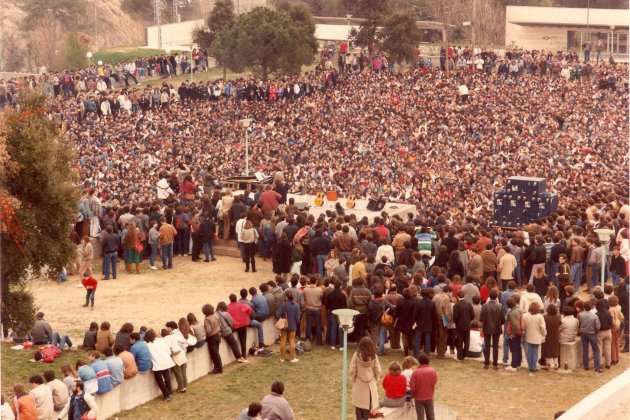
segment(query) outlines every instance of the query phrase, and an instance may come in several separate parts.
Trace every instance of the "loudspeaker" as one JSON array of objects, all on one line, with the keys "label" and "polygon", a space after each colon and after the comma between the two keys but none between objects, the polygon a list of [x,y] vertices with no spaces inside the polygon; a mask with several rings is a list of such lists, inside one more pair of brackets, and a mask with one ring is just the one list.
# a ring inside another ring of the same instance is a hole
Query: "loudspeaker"
[{"label": "loudspeaker", "polygon": [[367,205],[367,210],[374,211],[381,211],[384,207],[387,202],[387,199],[385,198],[376,199],[370,198]]}]

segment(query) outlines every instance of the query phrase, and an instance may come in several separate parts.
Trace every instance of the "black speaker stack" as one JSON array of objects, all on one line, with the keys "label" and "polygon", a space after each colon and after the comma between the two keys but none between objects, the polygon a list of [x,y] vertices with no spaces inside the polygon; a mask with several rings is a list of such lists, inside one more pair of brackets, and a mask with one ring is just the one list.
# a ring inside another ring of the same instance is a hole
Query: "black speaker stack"
[{"label": "black speaker stack", "polygon": [[376,199],[370,198],[367,205],[367,210],[374,211],[382,211],[385,206],[387,202],[387,198],[382,197],[378,199]]},{"label": "black speaker stack", "polygon": [[495,193],[493,198],[494,214],[491,223],[492,226],[499,226],[507,228],[519,228],[531,223],[535,223],[539,219],[547,216],[557,211],[559,201],[557,194],[550,194],[546,189],[546,178],[514,176],[507,179],[506,188]]}]

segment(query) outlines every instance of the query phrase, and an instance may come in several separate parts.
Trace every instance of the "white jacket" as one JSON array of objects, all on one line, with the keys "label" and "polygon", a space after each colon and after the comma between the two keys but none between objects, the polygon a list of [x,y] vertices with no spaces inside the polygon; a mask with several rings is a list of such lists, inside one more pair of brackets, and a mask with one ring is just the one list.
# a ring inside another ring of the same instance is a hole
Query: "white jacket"
[{"label": "white jacket", "polygon": [[171,348],[168,342],[161,338],[157,338],[151,343],[146,343],[150,351],[153,371],[160,371],[169,369],[175,365],[174,361],[171,357]]}]

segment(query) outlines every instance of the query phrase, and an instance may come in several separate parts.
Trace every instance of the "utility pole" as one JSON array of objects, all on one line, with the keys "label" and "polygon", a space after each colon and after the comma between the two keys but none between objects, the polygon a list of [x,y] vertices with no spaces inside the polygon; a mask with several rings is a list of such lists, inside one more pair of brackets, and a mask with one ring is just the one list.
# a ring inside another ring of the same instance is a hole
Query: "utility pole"
[{"label": "utility pole", "polygon": [[98,0],[94,0],[94,17],[95,37],[95,47],[94,51],[97,52],[99,48],[98,47],[98,29],[97,10],[97,4]]},{"label": "utility pole", "polygon": [[477,21],[476,16],[477,2],[476,0],[472,0],[472,7],[471,28],[471,36],[472,50],[473,62],[474,60],[475,53],[476,33],[476,25]]},{"label": "utility pole", "polygon": [[154,23],[157,28],[158,45],[157,46],[158,49],[162,49],[161,28],[161,0],[154,0]]}]

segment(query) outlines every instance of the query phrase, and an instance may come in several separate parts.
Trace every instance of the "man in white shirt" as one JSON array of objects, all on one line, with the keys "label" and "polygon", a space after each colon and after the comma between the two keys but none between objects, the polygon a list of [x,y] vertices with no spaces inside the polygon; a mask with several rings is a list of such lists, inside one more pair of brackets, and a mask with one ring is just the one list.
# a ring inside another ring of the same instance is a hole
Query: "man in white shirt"
[{"label": "man in white shirt", "polygon": [[34,375],[29,380],[32,389],[29,393],[35,401],[38,418],[38,420],[45,420],[52,419],[54,415],[54,409],[53,396],[51,388],[44,385],[44,379],[39,375]]},{"label": "man in white shirt", "polygon": [[247,214],[243,212],[240,216],[240,219],[236,222],[235,226],[235,230],[237,239],[237,244],[240,251],[243,262],[245,262],[245,258],[244,245],[242,241],[242,233],[244,226],[244,225],[247,220]]}]

